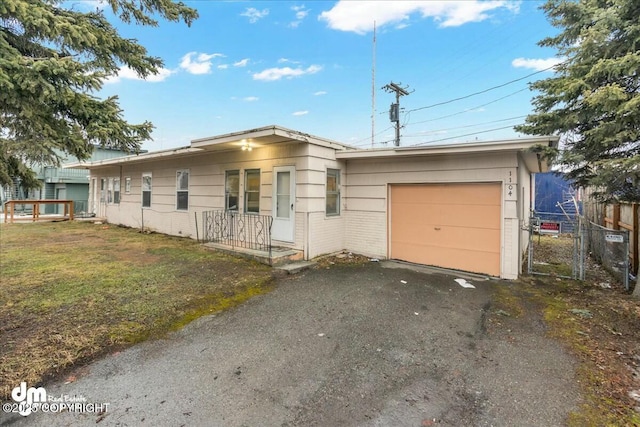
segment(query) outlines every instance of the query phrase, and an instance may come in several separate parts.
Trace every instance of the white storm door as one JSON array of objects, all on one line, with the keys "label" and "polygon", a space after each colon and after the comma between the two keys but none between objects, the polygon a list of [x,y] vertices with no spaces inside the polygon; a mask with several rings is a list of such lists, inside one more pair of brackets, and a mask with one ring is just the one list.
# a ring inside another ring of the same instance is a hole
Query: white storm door
[{"label": "white storm door", "polygon": [[275,167],[273,177],[273,186],[272,212],[273,217],[272,232],[272,239],[275,240],[289,242],[294,242],[295,230],[295,166],[286,166],[284,167]]}]

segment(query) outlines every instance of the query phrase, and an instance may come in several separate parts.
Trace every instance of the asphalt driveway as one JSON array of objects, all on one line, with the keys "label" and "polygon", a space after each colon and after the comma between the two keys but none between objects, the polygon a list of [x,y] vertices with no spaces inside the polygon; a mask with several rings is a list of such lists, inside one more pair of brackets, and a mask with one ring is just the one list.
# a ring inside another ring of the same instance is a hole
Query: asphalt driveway
[{"label": "asphalt driveway", "polygon": [[197,320],[166,339],[147,342],[108,356],[78,371],[74,382],[47,385],[48,396],[108,405],[106,414],[35,413],[25,417],[3,415],[3,425],[136,426],[431,426],[564,426],[567,414],[578,407],[578,391],[574,384],[574,363],[558,344],[545,336],[543,325],[535,315],[505,320],[504,325],[487,331],[487,319],[495,314],[490,303],[497,286],[515,286],[507,282],[469,280],[476,288],[464,288],[454,281],[457,276],[425,273],[373,263],[363,266],[338,266],[311,270],[281,279],[275,291],[255,298],[232,310]]}]

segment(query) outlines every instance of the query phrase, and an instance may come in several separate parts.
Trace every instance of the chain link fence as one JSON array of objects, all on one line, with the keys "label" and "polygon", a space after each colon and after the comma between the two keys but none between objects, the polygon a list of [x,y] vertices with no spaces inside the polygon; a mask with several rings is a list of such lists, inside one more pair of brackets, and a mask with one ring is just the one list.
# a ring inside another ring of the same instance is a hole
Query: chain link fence
[{"label": "chain link fence", "polygon": [[578,279],[583,278],[583,264],[580,234],[576,232],[580,226],[577,222],[561,214],[537,214],[529,219],[529,244],[527,270],[529,274],[540,275],[552,275],[565,278]]},{"label": "chain link fence", "polygon": [[629,290],[629,232],[626,230],[613,230],[585,220],[585,231],[584,236],[586,240],[589,253],[592,258],[601,265],[619,281],[624,285],[626,290]]},{"label": "chain link fence", "polygon": [[629,290],[629,232],[625,230],[615,230],[604,227],[587,220],[582,217],[576,217],[575,221],[567,218],[537,215],[529,219],[529,244],[527,270],[529,274],[540,275],[549,275],[580,280],[584,280],[586,275],[587,257],[598,263]]}]

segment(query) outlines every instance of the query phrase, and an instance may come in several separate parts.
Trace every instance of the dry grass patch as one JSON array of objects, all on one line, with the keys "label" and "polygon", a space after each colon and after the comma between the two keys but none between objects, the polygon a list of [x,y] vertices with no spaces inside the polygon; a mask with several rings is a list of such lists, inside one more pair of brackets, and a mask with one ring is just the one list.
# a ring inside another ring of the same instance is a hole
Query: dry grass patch
[{"label": "dry grass patch", "polygon": [[640,303],[624,292],[621,286],[603,290],[596,282],[556,281],[534,279],[533,297],[544,304],[544,315],[550,334],[564,342],[579,360],[577,375],[586,398],[580,410],[570,415],[569,426],[640,426],[640,416],[637,410],[639,402],[631,397],[633,391],[640,388],[638,377],[640,366]]},{"label": "dry grass patch", "polygon": [[112,350],[179,328],[197,317],[227,308],[268,290],[272,285],[271,268],[253,262],[206,250],[192,240],[156,234],[141,234],[135,230],[106,225],[73,222],[0,225],[0,343],[0,396],[7,397],[11,389],[23,381],[35,385],[60,374],[69,368]]},{"label": "dry grass patch", "polygon": [[570,239],[560,239],[543,236],[534,242],[537,252],[534,260],[549,268],[545,272],[553,276],[533,276],[520,280],[520,286],[510,288],[508,298],[502,295],[506,306],[517,305],[512,298],[521,299],[523,305],[534,304],[540,307],[549,334],[563,343],[578,361],[577,379],[582,390],[584,401],[579,410],[571,414],[567,424],[571,426],[640,426],[640,398],[633,398],[640,395],[640,301],[635,299],[601,267],[588,259],[586,265],[586,280],[581,282],[557,277],[571,272],[572,244]]}]

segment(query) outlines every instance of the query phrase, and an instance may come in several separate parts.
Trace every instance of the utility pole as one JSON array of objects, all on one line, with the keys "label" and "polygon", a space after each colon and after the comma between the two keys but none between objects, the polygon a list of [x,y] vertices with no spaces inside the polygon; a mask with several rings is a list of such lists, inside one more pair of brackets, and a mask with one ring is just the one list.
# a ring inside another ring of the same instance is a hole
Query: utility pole
[{"label": "utility pole", "polygon": [[395,83],[391,82],[382,88],[389,93],[395,92],[396,96],[396,102],[391,105],[389,112],[390,121],[395,123],[395,138],[394,145],[399,147],[400,143],[400,123],[399,119],[400,107],[399,105],[401,96],[405,96],[410,93],[404,88]]}]

